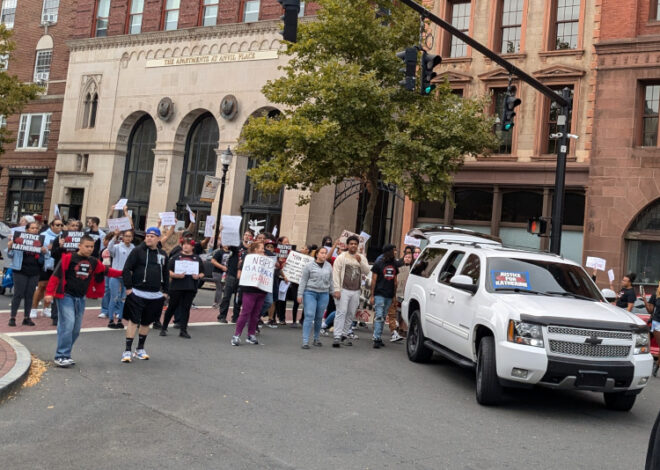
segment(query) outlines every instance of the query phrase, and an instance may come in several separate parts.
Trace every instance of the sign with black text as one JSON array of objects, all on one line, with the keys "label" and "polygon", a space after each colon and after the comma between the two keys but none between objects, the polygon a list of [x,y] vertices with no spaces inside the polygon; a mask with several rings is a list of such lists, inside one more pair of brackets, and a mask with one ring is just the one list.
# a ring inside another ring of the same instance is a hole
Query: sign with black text
[{"label": "sign with black text", "polygon": [[80,240],[86,233],[82,231],[62,231],[62,237],[60,240],[60,244],[61,248],[67,252],[76,252],[79,246]]},{"label": "sign with black text", "polygon": [[34,253],[40,253],[44,243],[44,235],[32,234],[25,232],[15,232],[13,238],[12,249],[22,251]]}]

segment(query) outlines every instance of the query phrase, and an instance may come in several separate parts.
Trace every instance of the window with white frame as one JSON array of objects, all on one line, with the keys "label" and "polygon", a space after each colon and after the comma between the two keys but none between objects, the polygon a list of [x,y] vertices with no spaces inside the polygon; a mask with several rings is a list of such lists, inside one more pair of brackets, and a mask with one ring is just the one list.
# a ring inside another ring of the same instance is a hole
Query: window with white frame
[{"label": "window with white frame", "polygon": [[128,34],[139,34],[141,30],[144,6],[144,0],[132,0],[131,5],[129,20],[128,29]]},{"label": "window with white frame", "polygon": [[167,31],[172,30],[176,30],[178,27],[179,14],[180,4],[180,0],[166,0],[163,25],[163,29]]},{"label": "window with white frame", "polygon": [[106,37],[107,35],[108,26],[110,9],[110,0],[97,0],[96,7],[96,18],[95,31],[94,33],[95,37]]},{"label": "window with white frame", "polygon": [[7,29],[12,29],[14,25],[15,14],[16,10],[17,0],[2,0],[2,7],[0,13],[0,21],[4,24]]},{"label": "window with white frame", "polygon": [[260,0],[249,0],[245,2],[244,11],[244,16],[243,20],[247,23],[251,22],[255,22],[259,20]]},{"label": "window with white frame", "polygon": [[202,26],[209,26],[216,25],[217,23],[218,6],[219,0],[203,0],[203,11]]},{"label": "window with white frame", "polygon": [[17,149],[24,148],[47,148],[50,130],[51,116],[50,112],[41,114],[23,114],[20,119],[18,136],[17,141]]},{"label": "window with white frame", "polygon": [[305,14],[305,1],[301,1],[300,4],[299,17],[303,17]]},{"label": "window with white frame", "polygon": [[0,71],[6,71],[8,68],[9,54],[0,54]]},{"label": "window with white frame", "polygon": [[58,13],[59,5],[60,0],[43,0],[42,17],[42,23],[48,23],[53,24],[57,22]]},{"label": "window with white frame", "polygon": [[0,115],[0,128],[6,128],[7,123],[6,118],[6,116],[2,115]]},{"label": "window with white frame", "polygon": [[38,50],[36,56],[34,74],[34,82],[45,82],[49,80],[49,76],[52,58],[52,49],[47,49],[43,50]]}]

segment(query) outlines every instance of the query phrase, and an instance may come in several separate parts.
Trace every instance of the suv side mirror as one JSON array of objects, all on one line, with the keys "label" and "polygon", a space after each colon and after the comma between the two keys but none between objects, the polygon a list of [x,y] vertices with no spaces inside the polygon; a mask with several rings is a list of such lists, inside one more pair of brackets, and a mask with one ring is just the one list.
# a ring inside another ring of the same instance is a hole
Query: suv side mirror
[{"label": "suv side mirror", "polygon": [[606,301],[611,303],[616,301],[616,294],[613,290],[606,288],[601,291],[601,292]]},{"label": "suv side mirror", "polygon": [[473,283],[473,281],[471,277],[464,275],[456,275],[451,278],[450,282],[450,286],[458,289],[465,290],[474,294],[478,291],[478,285]]}]

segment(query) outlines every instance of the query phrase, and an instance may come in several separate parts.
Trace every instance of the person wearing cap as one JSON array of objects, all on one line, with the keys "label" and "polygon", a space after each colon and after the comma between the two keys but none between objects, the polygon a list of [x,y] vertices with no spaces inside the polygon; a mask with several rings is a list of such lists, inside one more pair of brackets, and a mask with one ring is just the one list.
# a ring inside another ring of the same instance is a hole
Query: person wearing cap
[{"label": "person wearing cap", "polygon": [[[130,252],[124,265],[123,274],[123,279],[127,294],[123,314],[128,323],[126,330],[126,342],[121,361],[130,363],[133,357],[143,360],[149,359],[144,346],[152,322],[160,316],[168,289],[169,283],[169,272],[167,264],[167,255],[158,245],[161,235],[160,230],[156,227],[151,227],[146,230],[144,242]],[[139,341],[135,353],[132,355],[132,345],[139,325]]]},{"label": "person wearing cap", "polygon": [[395,257],[395,246],[391,244],[387,244],[383,248],[382,256],[378,258],[371,269],[372,273],[370,302],[374,307],[375,316],[374,319],[373,348],[377,349],[384,346],[384,344],[381,338],[386,314],[396,294],[397,286],[398,263]]}]

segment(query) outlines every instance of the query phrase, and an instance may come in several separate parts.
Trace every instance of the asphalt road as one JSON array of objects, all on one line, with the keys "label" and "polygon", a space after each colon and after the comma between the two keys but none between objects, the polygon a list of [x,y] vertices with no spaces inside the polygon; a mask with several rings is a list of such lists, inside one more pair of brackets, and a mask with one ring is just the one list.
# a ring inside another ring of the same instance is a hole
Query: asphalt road
[{"label": "asphalt road", "polygon": [[[49,367],[39,384],[0,404],[0,466],[4,469],[124,469],[127,463],[141,469],[389,469],[492,469],[497,468],[642,469],[648,439],[660,402],[660,380],[654,379],[630,413],[607,412],[599,395],[579,392],[517,391],[501,407],[485,408],[475,402],[473,373],[442,361],[424,366],[407,361],[403,344],[388,344],[384,350],[374,350],[364,337],[351,348],[332,349],[327,337],[323,348],[300,350],[299,331],[288,328],[264,329],[259,346],[230,347],[232,325],[191,327],[192,340],[151,335],[146,346],[153,359],[124,365],[119,362],[123,344],[121,331],[83,333],[74,350],[75,368],[63,370]],[[37,356],[51,360],[55,336],[32,336],[19,338]]]}]

